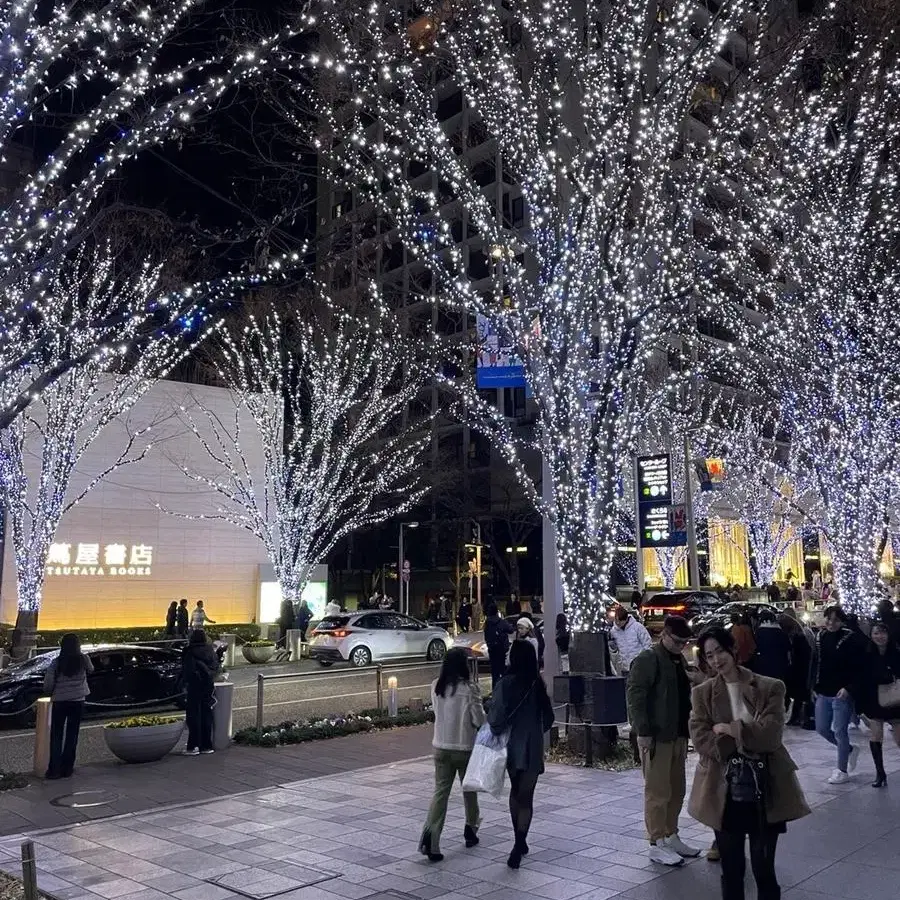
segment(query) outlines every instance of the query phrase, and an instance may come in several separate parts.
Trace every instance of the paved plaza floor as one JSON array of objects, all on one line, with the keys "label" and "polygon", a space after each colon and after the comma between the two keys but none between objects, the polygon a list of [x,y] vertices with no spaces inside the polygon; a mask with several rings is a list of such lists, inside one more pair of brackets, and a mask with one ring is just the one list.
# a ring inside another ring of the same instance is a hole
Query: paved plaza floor
[{"label": "paved plaza floor", "polygon": [[[463,849],[461,797],[455,789],[442,844],[445,862],[431,865],[417,853],[416,843],[431,793],[432,767],[429,758],[419,758],[285,783],[278,786],[35,833],[40,886],[61,900],[357,900],[468,900],[570,900],[625,900],[690,900],[719,897],[719,867],[701,858],[678,870],[665,870],[646,862],[640,776],[551,765],[538,786],[529,855],[518,872],[504,865],[511,843],[505,800],[484,799],[480,847]],[[837,897],[860,900],[897,895],[900,866],[900,750],[888,748],[888,768],[897,780],[886,791],[869,788],[871,764],[864,760],[852,784],[833,788],[824,784],[833,763],[831,748],[813,733],[791,731],[790,743],[814,815],[791,826],[780,844],[777,869],[788,900],[820,900]],[[0,839],[0,868],[15,872],[20,835]],[[685,816],[681,828],[682,839],[707,847],[710,834]],[[357,748],[377,736],[354,737]],[[172,798],[176,800],[180,785],[172,783]],[[131,769],[134,779],[141,779],[140,768]],[[269,751],[276,766],[280,751]],[[237,747],[222,757],[245,752]],[[328,756],[327,742],[318,751]]]}]

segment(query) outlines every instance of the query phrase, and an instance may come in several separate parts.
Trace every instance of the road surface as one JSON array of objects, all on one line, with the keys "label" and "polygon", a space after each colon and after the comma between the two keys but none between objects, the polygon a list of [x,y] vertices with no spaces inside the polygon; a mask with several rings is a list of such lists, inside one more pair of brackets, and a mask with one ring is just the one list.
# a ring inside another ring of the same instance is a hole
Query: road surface
[{"label": "road surface", "polygon": [[[336,666],[327,670],[307,660],[299,664],[271,664],[264,666],[235,667],[229,674],[234,685],[234,730],[256,724],[257,673],[270,674],[305,673],[303,678],[266,681],[264,691],[265,709],[264,722],[268,724],[314,716],[339,715],[373,708],[376,704],[376,671],[374,667],[359,670]],[[32,767],[34,729],[0,730],[0,771],[30,771]],[[413,697],[428,701],[431,683],[437,676],[441,664],[425,664],[415,661],[410,663],[410,669],[384,673],[384,696],[387,701],[387,676],[393,674],[398,680],[398,693],[401,704]],[[102,734],[104,723],[126,716],[86,717],[81,729],[77,765],[111,758]],[[152,713],[181,714],[174,710],[152,709]],[[481,681],[483,690],[489,690],[489,678]]]}]

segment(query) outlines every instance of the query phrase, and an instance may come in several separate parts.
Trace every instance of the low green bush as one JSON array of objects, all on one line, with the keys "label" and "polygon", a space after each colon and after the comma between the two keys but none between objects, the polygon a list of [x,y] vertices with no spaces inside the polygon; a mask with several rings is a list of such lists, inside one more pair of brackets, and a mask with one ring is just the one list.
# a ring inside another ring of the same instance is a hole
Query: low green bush
[{"label": "low green bush", "polygon": [[168,716],[147,715],[132,717],[107,723],[106,727],[112,729],[119,729],[143,727],[150,727],[168,725],[183,721],[183,717],[175,716]]},{"label": "low green bush", "polygon": [[[123,644],[140,642],[172,640],[171,636],[166,636],[164,628],[148,626],[126,628],[74,629],[83,644]],[[206,629],[208,635],[215,641],[223,634],[235,634],[238,638],[238,643],[254,641],[259,638],[259,626],[255,624],[221,624]],[[61,637],[72,630],[39,630],[37,636],[37,647],[45,648],[58,646]],[[9,646],[13,625],[0,625],[0,644]]]},{"label": "low green bush", "polygon": [[264,726],[260,729],[250,727],[239,730],[234,736],[234,743],[245,746],[271,747],[296,744],[371,731],[424,724],[435,721],[432,710],[414,712],[404,707],[393,719],[384,712],[372,710],[370,715],[349,714],[342,717],[288,721],[275,725]]}]

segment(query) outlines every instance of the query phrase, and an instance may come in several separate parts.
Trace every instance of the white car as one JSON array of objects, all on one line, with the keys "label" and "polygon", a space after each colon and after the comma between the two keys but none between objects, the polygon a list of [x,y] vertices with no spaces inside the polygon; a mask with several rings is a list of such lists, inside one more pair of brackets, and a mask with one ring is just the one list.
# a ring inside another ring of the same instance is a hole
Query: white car
[{"label": "white car", "polygon": [[447,631],[440,627],[427,624],[397,612],[373,610],[329,616],[322,619],[312,632],[309,644],[309,655],[323,666],[329,666],[336,662],[347,662],[356,667],[402,658],[419,657],[435,662],[443,659],[452,641]]}]

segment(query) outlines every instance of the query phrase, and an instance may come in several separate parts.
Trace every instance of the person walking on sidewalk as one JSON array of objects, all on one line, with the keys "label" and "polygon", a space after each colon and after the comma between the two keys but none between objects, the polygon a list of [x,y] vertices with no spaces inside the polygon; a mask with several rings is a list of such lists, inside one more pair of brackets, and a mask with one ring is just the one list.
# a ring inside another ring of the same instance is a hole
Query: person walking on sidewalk
[{"label": "person walking on sidewalk", "polygon": [[856,769],[860,748],[851,745],[848,730],[854,711],[853,692],[860,684],[865,662],[865,640],[846,625],[846,615],[840,606],[834,605],[825,610],[825,627],[817,636],[817,666],[814,686],[815,700],[815,721],[818,734],[837,747],[837,765],[827,783],[834,785],[843,784],[850,780],[849,773]]},{"label": "person walking on sidewalk", "polygon": [[68,633],[61,638],[59,655],[49,667],[44,679],[44,691],[51,696],[51,718],[50,755],[46,779],[68,778],[73,775],[81,721],[86,697],[90,694],[87,677],[94,672],[91,660],[82,653],[79,637],[73,633]]},{"label": "person walking on sidewalk", "polygon": [[685,769],[688,745],[688,724],[691,706],[691,686],[682,653],[692,634],[684,617],[671,615],[666,618],[659,644],[639,654],[631,665],[627,686],[628,717],[637,736],[644,779],[645,821],[650,840],[649,857],[652,862],[670,866],[682,865],[684,858],[698,857],[700,850],[683,843],[678,835],[678,821],[686,791]]},{"label": "person walking on sidewalk", "polygon": [[507,756],[507,770],[511,783],[509,807],[514,834],[514,845],[506,863],[511,869],[518,869],[524,856],[528,854],[527,838],[533,815],[533,800],[538,778],[544,771],[544,734],[552,727],[554,719],[553,708],[544,683],[539,673],[537,655],[531,642],[517,639],[512,644],[508,671],[497,684],[492,697],[488,720],[494,734],[508,733]]},{"label": "person walking on sidewalk", "polygon": [[888,625],[877,619],[872,625],[865,672],[858,698],[859,706],[870,732],[870,749],[877,775],[871,787],[880,788],[886,787],[887,779],[883,759],[883,748],[885,724],[890,724],[895,742],[900,748],[900,645],[891,640]]},{"label": "person walking on sidewalk", "polygon": [[509,635],[513,633],[515,629],[508,621],[500,617],[497,605],[491,602],[487,608],[487,616],[484,628],[484,635],[490,663],[492,683],[492,689],[498,684],[506,669],[507,654],[509,649]]},{"label": "person walking on sidewalk", "polygon": [[176,634],[176,630],[178,611],[178,602],[173,600],[168,607],[166,615],[166,620],[165,633],[167,637],[174,637]]},{"label": "person walking on sidewalk", "polygon": [[759,626],[755,634],[756,652],[750,668],[759,675],[780,680],[786,685],[789,679],[791,658],[791,639],[779,624],[774,613],[764,609],[759,616]]},{"label": "person walking on sidewalk", "polygon": [[722,866],[721,883],[723,900],[744,900],[745,842],[749,838],[751,866],[756,883],[758,900],[780,900],[781,894],[775,871],[775,858],[778,836],[786,831],[786,822],[798,819],[810,813],[796,776],[796,766],[783,744],[785,686],[782,681],[758,675],[738,665],[733,635],[720,626],[704,630],[699,639],[699,651],[713,676],[693,690],[689,733],[699,755],[688,810],[692,818],[714,829]]},{"label": "person walking on sidewalk", "polygon": [[179,637],[187,638],[189,633],[189,622],[190,620],[188,608],[188,599],[182,598],[179,603],[176,615],[176,623],[177,633]]},{"label": "person walking on sidewalk", "polygon": [[198,600],[195,608],[191,616],[191,630],[201,630],[205,629],[206,624],[217,624],[208,615],[204,608],[204,601]]},{"label": "person walking on sidewalk", "polygon": [[188,645],[182,650],[182,678],[186,692],[186,718],[188,733],[185,755],[213,754],[213,722],[212,710],[213,706],[214,680],[218,665],[217,657],[203,630],[198,628],[191,633]]},{"label": "person walking on sidewalk", "polygon": [[[445,820],[448,800],[456,777],[462,782],[471,754],[477,730],[485,722],[485,714],[478,682],[470,680],[468,659],[464,650],[455,647],[446,653],[438,679],[431,686],[431,697],[435,720],[433,741],[435,769],[435,783],[434,792],[419,846],[420,852],[433,862],[441,861],[440,840]],[[475,847],[479,842],[477,835],[480,817],[477,793],[464,791],[463,796],[465,811],[464,841],[467,848]]]}]

